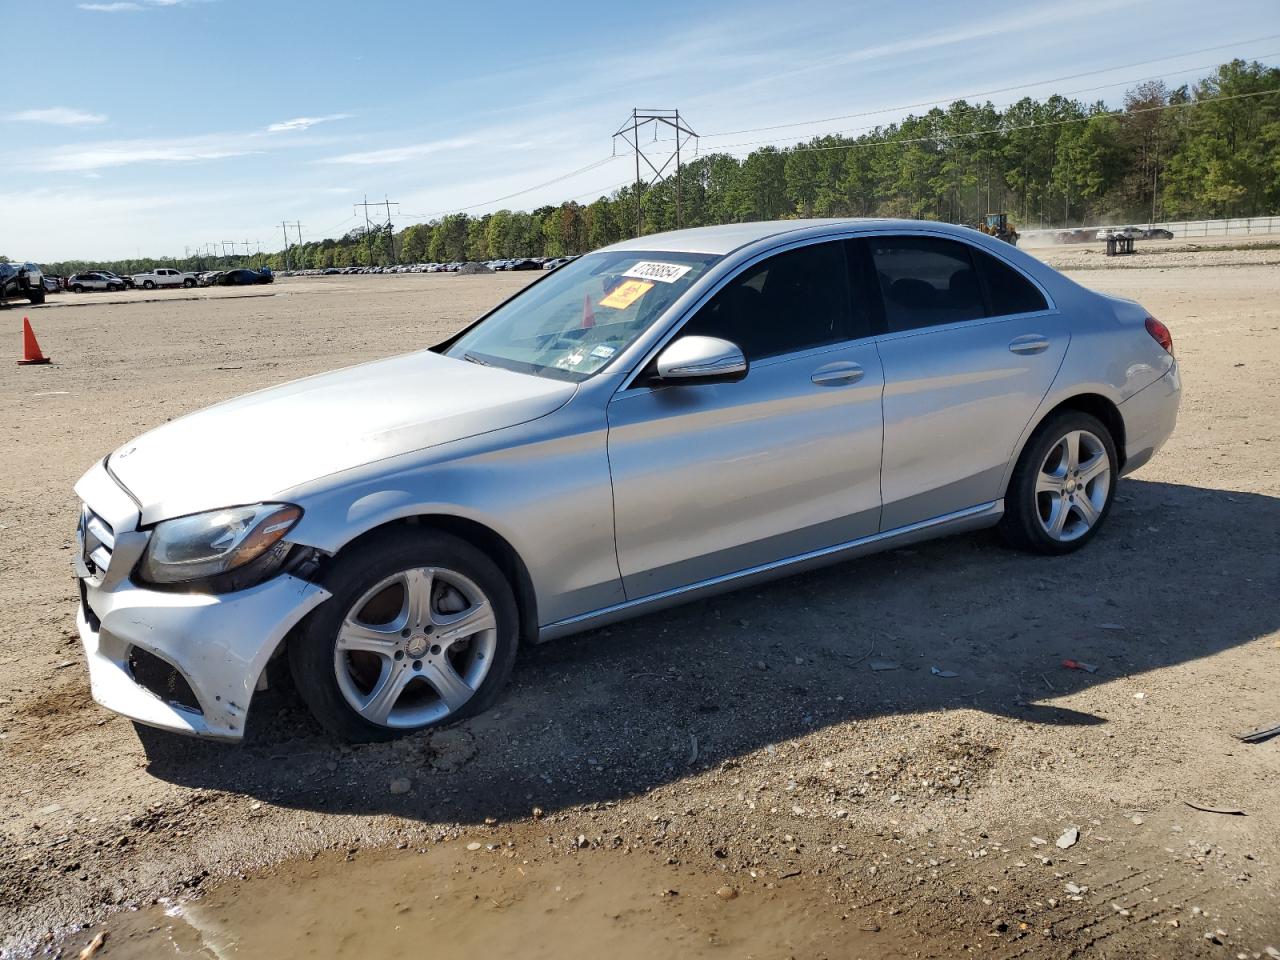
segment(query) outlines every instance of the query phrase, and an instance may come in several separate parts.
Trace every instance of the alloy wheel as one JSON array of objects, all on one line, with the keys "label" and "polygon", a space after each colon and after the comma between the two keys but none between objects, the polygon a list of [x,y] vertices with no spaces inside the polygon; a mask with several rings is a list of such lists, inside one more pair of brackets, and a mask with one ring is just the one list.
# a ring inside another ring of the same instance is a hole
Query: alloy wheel
[{"label": "alloy wheel", "polygon": [[497,645],[497,622],[493,605],[478,585],[458,572],[438,567],[420,567],[399,572],[378,582],[350,607],[339,628],[334,647],[334,667],[339,689],[349,705],[366,720],[380,726],[399,729],[414,728],[441,721],[462,708],[478,690],[490,670]]},{"label": "alloy wheel", "polygon": [[1053,539],[1062,542],[1070,542],[1083,536],[1098,522],[1107,503],[1111,486],[1111,462],[1103,442],[1089,430],[1074,430],[1065,434],[1049,450],[1036,478],[1035,494],[1037,515],[1044,531]]}]

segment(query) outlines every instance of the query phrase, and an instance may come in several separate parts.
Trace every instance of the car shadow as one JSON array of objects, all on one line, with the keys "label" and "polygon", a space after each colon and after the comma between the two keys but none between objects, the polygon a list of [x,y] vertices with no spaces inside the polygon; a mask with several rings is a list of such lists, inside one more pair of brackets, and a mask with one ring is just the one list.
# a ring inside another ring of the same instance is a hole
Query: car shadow
[{"label": "car shadow", "polygon": [[[656,614],[523,651],[510,689],[493,711],[460,725],[387,744],[349,746],[322,735],[287,684],[256,699],[246,741],[239,746],[193,741],[139,728],[151,774],[171,783],[243,793],[295,808],[364,814],[389,813],[434,823],[526,816],[535,803],[548,813],[565,806],[621,799],[825,727],[887,716],[966,708],[1042,725],[1101,725],[1105,717],[1046,703],[1096,685],[1213,655],[1280,628],[1280,570],[1259,560],[1274,556],[1280,498],[1143,480],[1126,480],[1104,531],[1083,551],[1061,558],[1032,557],[1005,549],[991,533],[956,537],[853,561]],[[410,793],[391,793],[390,780],[408,778]],[[1064,668],[1064,659],[1090,664],[1097,672]]]}]

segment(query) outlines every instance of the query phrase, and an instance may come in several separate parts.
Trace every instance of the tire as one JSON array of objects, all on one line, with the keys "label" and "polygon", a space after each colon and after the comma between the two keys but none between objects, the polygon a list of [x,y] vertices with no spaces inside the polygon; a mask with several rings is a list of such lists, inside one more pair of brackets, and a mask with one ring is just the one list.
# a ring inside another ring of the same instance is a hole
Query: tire
[{"label": "tire", "polygon": [[28,296],[29,302],[33,305],[39,305],[45,302],[46,295],[45,291],[41,290],[39,291],[32,291]]},{"label": "tire", "polygon": [[183,287],[187,289],[195,288],[196,282],[190,278],[186,278],[183,282]]},{"label": "tire", "polygon": [[149,290],[154,290],[156,286],[154,282],[150,280],[146,280],[143,284],[144,289]]},{"label": "tire", "polygon": [[[1118,459],[1114,439],[1106,426],[1097,418],[1076,410],[1063,410],[1049,417],[1031,436],[1014,470],[1005,497],[1005,511],[998,528],[1005,542],[1016,548],[1045,555],[1062,555],[1080,549],[1095,536],[1109,515],[1118,479]],[[1076,453],[1073,464],[1071,458],[1072,436]]]},{"label": "tire", "polygon": [[[308,616],[288,647],[289,664],[299,693],[321,725],[341,739],[356,742],[388,741],[423,729],[454,723],[484,711],[495,702],[510,676],[518,647],[519,616],[512,588],[493,560],[469,542],[445,533],[414,526],[380,533],[340,554],[319,581],[333,595]],[[447,636],[448,625],[439,621],[458,614],[438,608],[447,602],[451,607],[467,604],[460,612],[476,623],[493,623],[439,645],[433,641]],[[418,606],[435,626],[422,626],[410,597],[411,584],[416,597],[427,597],[426,606]],[[381,697],[374,694],[384,689],[401,691]],[[457,702],[446,703],[446,688]]]},{"label": "tire", "polygon": [[85,288],[80,284],[74,284],[71,288],[74,293],[81,294],[84,292]]}]

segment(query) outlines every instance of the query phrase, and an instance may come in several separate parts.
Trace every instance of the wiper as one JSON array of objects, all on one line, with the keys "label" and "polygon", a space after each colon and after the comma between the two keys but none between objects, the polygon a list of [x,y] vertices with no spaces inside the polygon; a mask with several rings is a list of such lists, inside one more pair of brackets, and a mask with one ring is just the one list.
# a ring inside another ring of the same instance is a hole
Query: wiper
[{"label": "wiper", "polygon": [[491,366],[491,364],[470,353],[464,353],[464,359],[469,362],[486,367]]}]

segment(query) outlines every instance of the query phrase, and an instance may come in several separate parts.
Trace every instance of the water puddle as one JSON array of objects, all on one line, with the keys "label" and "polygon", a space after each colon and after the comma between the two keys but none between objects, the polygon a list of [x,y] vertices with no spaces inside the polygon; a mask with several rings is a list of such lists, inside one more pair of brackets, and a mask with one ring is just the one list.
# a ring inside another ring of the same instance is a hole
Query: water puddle
[{"label": "water puddle", "polygon": [[[216,887],[200,899],[113,918],[106,926],[109,936],[101,956],[106,958],[273,958],[465,958],[518,956],[530,960],[652,960],[656,957],[707,958],[900,956],[907,951],[887,934],[862,930],[857,914],[845,919],[821,889],[805,889],[801,878],[791,878],[770,889],[757,880],[740,887],[730,875],[665,866],[647,855],[585,850],[569,856],[531,860],[505,848],[468,850],[460,843],[344,861],[336,856],[285,866],[265,876]],[[74,956],[95,931],[87,931],[64,945],[64,955]]]}]

